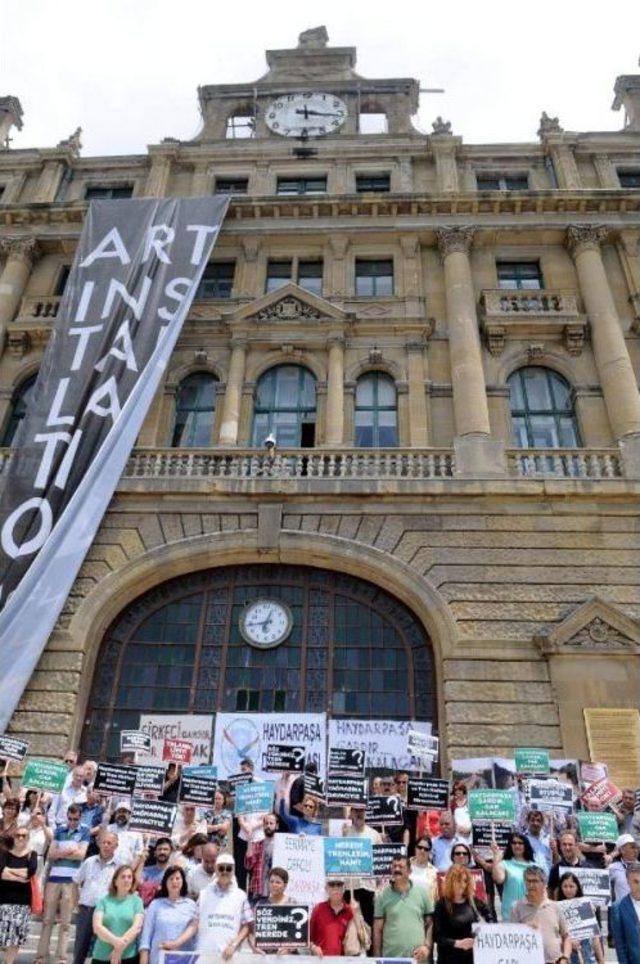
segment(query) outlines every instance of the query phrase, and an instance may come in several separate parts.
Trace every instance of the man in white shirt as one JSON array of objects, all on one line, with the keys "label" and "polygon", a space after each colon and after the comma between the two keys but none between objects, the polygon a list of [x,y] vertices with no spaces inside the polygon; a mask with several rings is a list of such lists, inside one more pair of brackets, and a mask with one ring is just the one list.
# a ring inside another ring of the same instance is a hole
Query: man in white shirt
[{"label": "man in white shirt", "polygon": [[224,960],[229,960],[248,935],[253,921],[253,914],[246,893],[238,887],[234,877],[235,865],[233,857],[229,854],[220,854],[216,861],[216,878],[201,891],[198,903],[199,922],[197,951],[201,953],[220,954]]},{"label": "man in white shirt", "polygon": [[196,866],[191,868],[187,872],[187,882],[189,895],[193,900],[198,900],[200,894],[204,888],[213,882],[216,872],[216,864],[220,849],[218,842],[211,842],[202,847],[202,862]]},{"label": "man in white shirt", "polygon": [[119,839],[115,833],[102,830],[98,838],[99,854],[86,858],[75,873],[74,884],[79,889],[76,928],[75,932],[73,964],[83,964],[90,952],[94,937],[92,922],[96,905],[103,897],[107,896],[113,875],[119,864],[115,854]]},{"label": "man in white shirt", "polygon": [[52,830],[66,825],[68,807],[72,804],[83,805],[87,799],[87,790],[84,784],[84,771],[82,766],[74,766],[61,792],[53,797],[48,813],[47,821]]},{"label": "man in white shirt", "polygon": [[131,804],[126,800],[120,800],[116,805],[113,822],[109,823],[108,830],[116,834],[118,838],[118,845],[115,856],[120,864],[128,864],[135,870],[139,861],[143,857],[144,845],[143,838],[140,832],[128,830],[128,826],[131,815]]}]

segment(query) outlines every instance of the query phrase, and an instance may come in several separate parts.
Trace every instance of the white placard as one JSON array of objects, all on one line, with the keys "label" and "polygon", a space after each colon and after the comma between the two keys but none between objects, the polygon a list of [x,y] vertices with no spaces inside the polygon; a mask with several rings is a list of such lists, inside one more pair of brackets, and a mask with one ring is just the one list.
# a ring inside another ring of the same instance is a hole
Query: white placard
[{"label": "white placard", "polygon": [[287,886],[288,899],[314,905],[326,899],[324,864],[324,837],[279,833],[274,836],[272,866],[282,867],[289,872],[289,882]]},{"label": "white placard", "polygon": [[417,769],[415,759],[408,754],[407,745],[409,731],[416,731],[426,735],[431,735],[432,726],[431,722],[420,722],[366,719],[331,719],[328,725],[328,734],[329,744],[333,747],[362,748],[367,756],[367,766],[374,769],[381,768],[410,770]]},{"label": "white placard", "polygon": [[194,765],[210,763],[211,751],[213,717],[209,715],[177,714],[141,714],[139,730],[151,736],[151,754],[138,752],[136,759],[138,763],[162,763],[165,739],[187,741],[193,745],[193,754],[191,762]]},{"label": "white placard", "polygon": [[477,929],[473,950],[473,964],[524,964],[544,964],[543,941],[540,931],[527,925],[507,923],[497,924],[482,924]]},{"label": "white placard", "polygon": [[326,714],[270,713],[218,713],[216,717],[213,762],[218,768],[218,777],[223,780],[240,771],[240,760],[247,758],[254,762],[254,775],[260,777],[270,776],[261,769],[262,759],[269,744],[280,744],[303,745],[306,750],[306,762],[316,762],[321,777],[325,776],[326,740]]}]

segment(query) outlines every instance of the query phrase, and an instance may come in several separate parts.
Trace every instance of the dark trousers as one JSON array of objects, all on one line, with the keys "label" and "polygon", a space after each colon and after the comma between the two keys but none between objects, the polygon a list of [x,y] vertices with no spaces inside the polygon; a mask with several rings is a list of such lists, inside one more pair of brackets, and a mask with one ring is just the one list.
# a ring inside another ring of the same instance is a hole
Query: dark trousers
[{"label": "dark trousers", "polygon": [[235,866],[235,874],[238,885],[241,889],[246,890],[247,878],[247,871],[245,865],[245,859],[247,852],[248,846],[247,842],[235,835],[233,843]]},{"label": "dark trousers", "polygon": [[79,905],[77,911],[76,927],[74,945],[73,960],[73,964],[85,964],[85,960],[90,954],[93,946],[94,938],[92,923],[93,915],[95,908],[84,905]]},{"label": "dark trousers", "polygon": [[373,928],[374,910],[374,892],[361,888],[356,888],[353,893],[356,900],[358,901],[364,921],[368,924],[370,928]]}]

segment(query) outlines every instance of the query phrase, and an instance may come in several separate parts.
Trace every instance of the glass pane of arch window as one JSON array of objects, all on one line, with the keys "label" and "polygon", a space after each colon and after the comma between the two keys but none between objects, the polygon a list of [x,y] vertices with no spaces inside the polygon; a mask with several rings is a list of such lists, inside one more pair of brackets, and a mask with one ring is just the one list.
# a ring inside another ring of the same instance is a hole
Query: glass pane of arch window
[{"label": "glass pane of arch window", "polygon": [[13,443],[18,429],[26,413],[28,403],[32,395],[37,377],[36,373],[23,381],[17,388],[14,393],[11,403],[9,418],[0,443],[1,447],[10,447]]},{"label": "glass pane of arch window", "polygon": [[187,376],[180,384],[176,396],[175,420],[171,446],[175,447],[192,448],[211,446],[218,381],[212,374],[205,372],[197,372]]},{"label": "glass pane of arch window", "polygon": [[514,445],[524,448],[571,448],[580,447],[581,443],[570,386],[562,376],[550,369],[532,366],[515,371],[508,379]]},{"label": "glass pane of arch window", "polygon": [[269,434],[273,434],[279,447],[313,447],[315,438],[316,402],[315,378],[305,367],[293,365],[282,365],[268,370],[260,378],[257,385],[254,415],[253,447],[261,447]]},{"label": "glass pane of arch window", "polygon": [[355,403],[355,443],[357,447],[394,447],[398,444],[397,429],[397,398],[394,382],[389,376],[381,372],[368,372],[357,381]]}]

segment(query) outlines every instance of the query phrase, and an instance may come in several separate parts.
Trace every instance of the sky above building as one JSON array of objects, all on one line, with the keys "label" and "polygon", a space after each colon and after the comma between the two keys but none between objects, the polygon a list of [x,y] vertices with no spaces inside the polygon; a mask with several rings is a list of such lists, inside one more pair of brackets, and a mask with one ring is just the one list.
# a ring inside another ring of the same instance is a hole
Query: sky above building
[{"label": "sky above building", "polygon": [[415,127],[427,133],[438,114],[451,121],[453,133],[470,143],[535,141],[541,111],[558,117],[566,131],[619,130],[624,124],[622,112],[612,112],[613,86],[617,75],[640,73],[640,3],[636,0],[613,0],[608,4],[571,0],[539,0],[526,4],[503,0],[386,3],[334,0],[311,6],[295,0],[234,3],[170,0],[0,0],[0,94],[18,96],[25,112],[23,131],[14,131],[13,148],[53,146],[82,126],[83,156],[140,153],[167,136],[189,141],[200,129],[197,85],[254,81],[266,72],[265,49],[295,48],[300,31],[325,23],[332,46],[356,46],[358,57],[356,71],[366,77],[416,77],[423,87],[445,87],[445,94],[423,93]]}]

